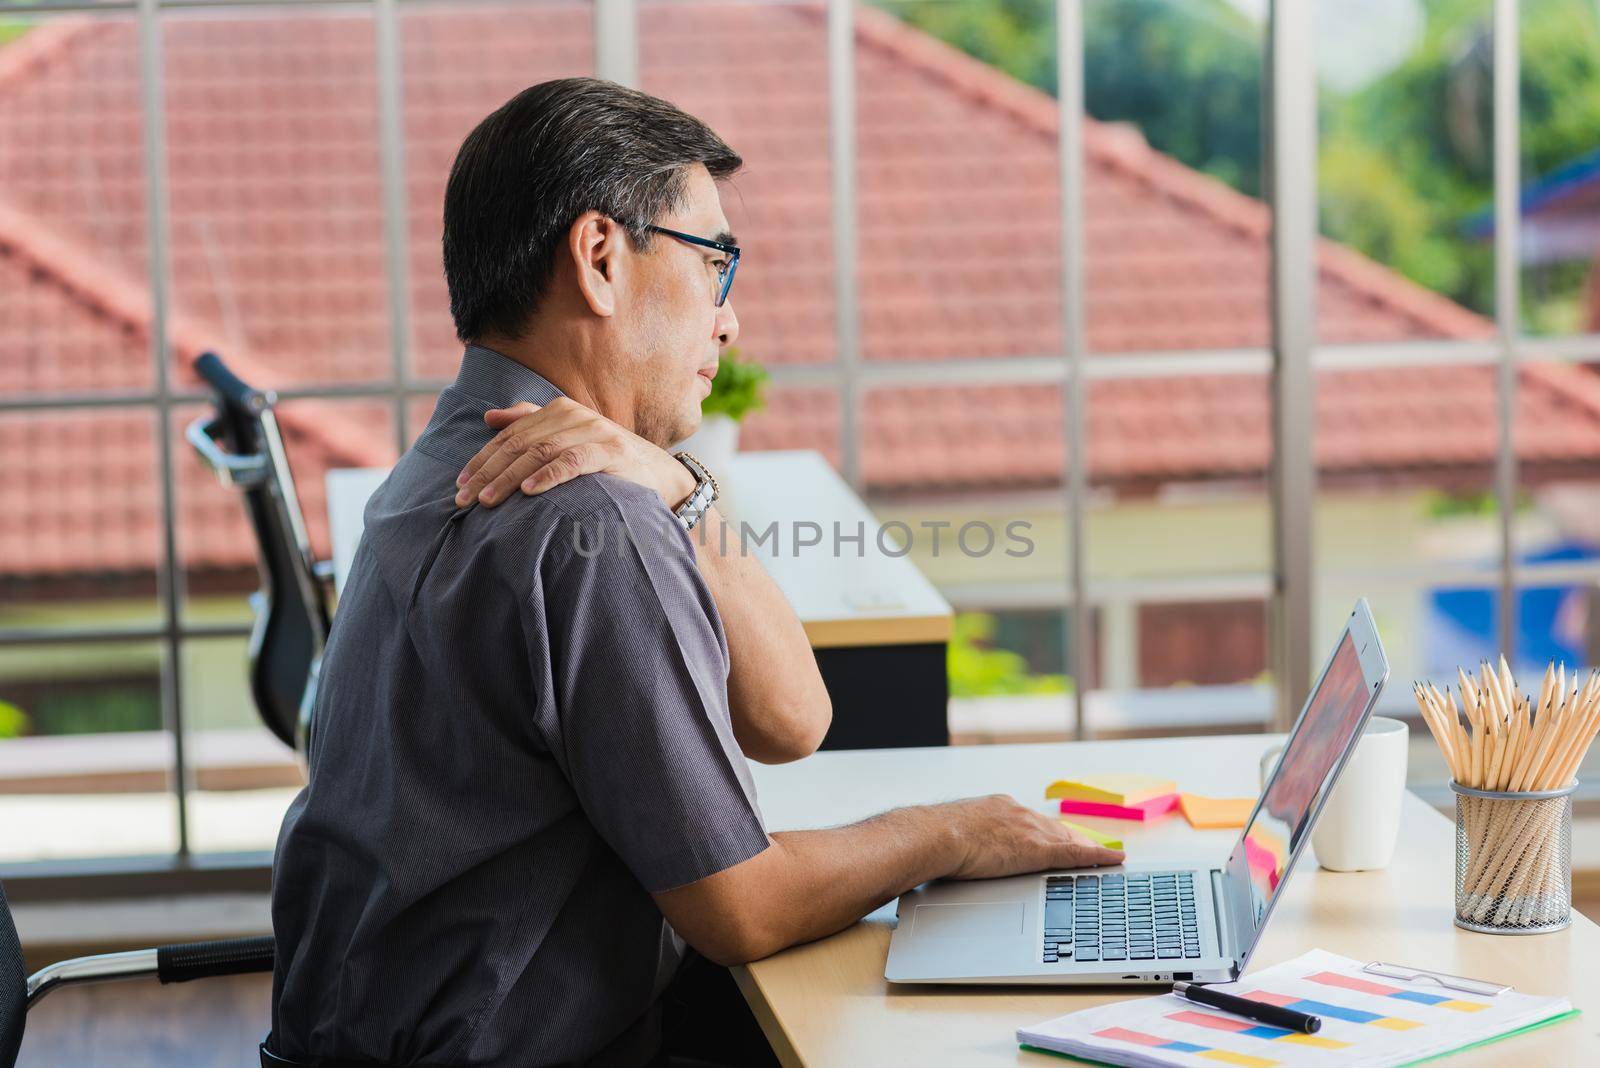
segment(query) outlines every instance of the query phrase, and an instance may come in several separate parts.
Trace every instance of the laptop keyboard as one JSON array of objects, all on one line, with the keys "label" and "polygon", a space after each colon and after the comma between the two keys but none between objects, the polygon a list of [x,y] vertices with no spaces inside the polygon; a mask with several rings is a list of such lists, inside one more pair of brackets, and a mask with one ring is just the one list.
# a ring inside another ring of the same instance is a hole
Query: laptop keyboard
[{"label": "laptop keyboard", "polygon": [[1201,956],[1192,872],[1047,876],[1045,894],[1044,962],[1176,960]]}]

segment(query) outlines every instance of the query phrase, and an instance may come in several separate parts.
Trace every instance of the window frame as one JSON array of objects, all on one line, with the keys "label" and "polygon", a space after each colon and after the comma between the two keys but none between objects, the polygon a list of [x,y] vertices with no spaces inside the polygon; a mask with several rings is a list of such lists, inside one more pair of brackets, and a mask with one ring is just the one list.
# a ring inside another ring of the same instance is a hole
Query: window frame
[{"label": "window frame", "polygon": [[[1315,499],[1316,473],[1310,449],[1309,391],[1315,372],[1356,367],[1473,364],[1497,368],[1498,417],[1495,492],[1500,514],[1500,645],[1513,649],[1518,571],[1512,525],[1518,472],[1512,433],[1518,368],[1537,361],[1580,362],[1600,348],[1600,333],[1552,338],[1526,336],[1521,328],[1518,0],[1494,0],[1494,176],[1496,336],[1488,340],[1323,345],[1316,338],[1315,297],[1317,85],[1309,7],[1271,2],[1264,32],[1266,159],[1274,197],[1269,292],[1274,314],[1273,343],[1261,349],[1135,353],[1091,353],[1084,330],[1083,17],[1081,0],[1056,0],[1063,338],[1062,351],[1028,356],[867,363],[861,356],[859,300],[854,0],[827,0],[827,30],[835,360],[828,364],[770,368],[775,386],[836,386],[840,395],[839,450],[846,479],[863,490],[859,447],[863,394],[870,387],[984,384],[1057,384],[1065,391],[1063,434],[1067,450],[1061,494],[1069,529],[1064,596],[1069,673],[1083,679],[1094,593],[1083,558],[1089,476],[1083,456],[1086,393],[1090,383],[1167,374],[1272,376],[1275,469],[1268,483],[1276,547],[1270,575],[1275,676],[1281,680],[1273,723],[1286,726],[1309,687],[1316,653],[1310,639],[1317,582],[1308,502]],[[0,629],[0,646],[158,640],[162,649],[162,716],[172,743],[178,850],[171,856],[0,864],[0,874],[27,894],[93,884],[108,888],[195,886],[195,880],[256,887],[269,854],[193,854],[187,806],[194,776],[185,747],[186,708],[180,665],[189,640],[247,635],[249,625],[185,622],[183,579],[174,529],[176,464],[191,461],[175,447],[175,408],[207,400],[203,392],[174,388],[166,336],[171,306],[161,13],[201,8],[335,7],[371,10],[376,32],[380,164],[391,359],[387,377],[365,384],[307,386],[276,391],[281,399],[379,399],[391,403],[398,451],[411,439],[411,404],[448,386],[448,381],[412,375],[399,19],[401,7],[450,6],[452,0],[45,0],[5,6],[11,16],[125,12],[137,18],[154,379],[151,390],[0,397],[0,414],[128,408],[155,416],[163,540],[157,576],[160,621],[135,627]],[[637,82],[639,0],[591,0],[597,75]],[[1084,737],[1084,693],[1078,689],[1063,716],[1063,729]],[[1600,581],[1600,563],[1565,569]],[[1160,598],[1159,582],[1144,593]]]}]

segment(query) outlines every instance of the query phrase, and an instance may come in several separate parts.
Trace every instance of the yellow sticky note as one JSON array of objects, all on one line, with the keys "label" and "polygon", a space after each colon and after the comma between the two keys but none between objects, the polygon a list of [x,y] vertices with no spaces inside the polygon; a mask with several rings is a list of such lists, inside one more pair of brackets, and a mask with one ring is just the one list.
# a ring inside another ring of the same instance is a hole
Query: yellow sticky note
[{"label": "yellow sticky note", "polygon": [[1069,820],[1059,818],[1059,822],[1070,830],[1086,836],[1098,844],[1107,848],[1120,850],[1124,848],[1122,840]]},{"label": "yellow sticky note", "polygon": [[1212,798],[1186,793],[1180,793],[1180,807],[1185,817],[1193,827],[1198,829],[1243,828],[1256,802],[1256,798]]},{"label": "yellow sticky note", "polygon": [[1137,773],[1106,773],[1083,776],[1073,780],[1059,780],[1047,787],[1045,798],[1080,800],[1122,806],[1131,806],[1178,791],[1175,781]]}]

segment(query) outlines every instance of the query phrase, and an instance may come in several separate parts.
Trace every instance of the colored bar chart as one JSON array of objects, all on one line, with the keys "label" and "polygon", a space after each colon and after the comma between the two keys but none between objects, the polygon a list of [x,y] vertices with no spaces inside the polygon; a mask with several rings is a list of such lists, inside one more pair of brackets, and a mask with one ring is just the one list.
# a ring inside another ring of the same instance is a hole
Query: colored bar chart
[{"label": "colored bar chart", "polygon": [[1119,1027],[1113,1027],[1094,1032],[1095,1037],[1130,1043],[1150,1048],[1190,1054],[1194,1056],[1249,1068],[1274,1068],[1281,1062],[1274,1060],[1162,1037]]},{"label": "colored bar chart", "polygon": [[[1016,1032],[1023,1048],[1046,1050],[1093,1062],[1144,1068],[1197,1068],[1230,1065],[1240,1068],[1401,1068],[1576,1016],[1569,1000],[1520,994],[1507,990],[1491,997],[1462,996],[1450,989],[1372,975],[1359,961],[1314,949],[1294,959],[1254,972],[1244,981],[1217,985],[1230,994],[1320,1017],[1321,1027],[1310,1034],[1196,1003],[1176,994],[1121,1000],[1072,1013]],[[1514,1063],[1515,1053],[1482,1063]],[[1537,1056],[1523,1062],[1544,1064]]]},{"label": "colored bar chart", "polygon": [[1248,999],[1287,1008],[1304,1013],[1397,1031],[1409,1030],[1423,1026],[1418,1021],[1375,1013],[1321,1001],[1265,991],[1252,991],[1240,995]]},{"label": "colored bar chart", "polygon": [[1241,1018],[1229,1017],[1193,1010],[1166,1014],[1168,1020],[1235,1034],[1242,1036],[1331,1050],[1348,1048],[1350,1043],[1252,1022]]},{"label": "colored bar chart", "polygon": [[1461,1012],[1476,1013],[1490,1007],[1485,1003],[1406,989],[1328,971],[1323,971],[1305,977],[1308,982],[1416,1003]]}]

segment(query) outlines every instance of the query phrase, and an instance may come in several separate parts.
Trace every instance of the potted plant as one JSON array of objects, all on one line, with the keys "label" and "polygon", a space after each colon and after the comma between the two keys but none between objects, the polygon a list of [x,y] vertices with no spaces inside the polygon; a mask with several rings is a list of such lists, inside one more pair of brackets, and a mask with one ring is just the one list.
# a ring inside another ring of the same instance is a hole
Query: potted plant
[{"label": "potted plant", "polygon": [[679,448],[694,453],[718,478],[723,477],[737,448],[739,422],[750,413],[765,406],[764,389],[769,375],[757,362],[741,359],[737,350],[730,348],[721,355],[718,370],[709,393],[702,403],[702,421],[698,430],[680,444]]}]

